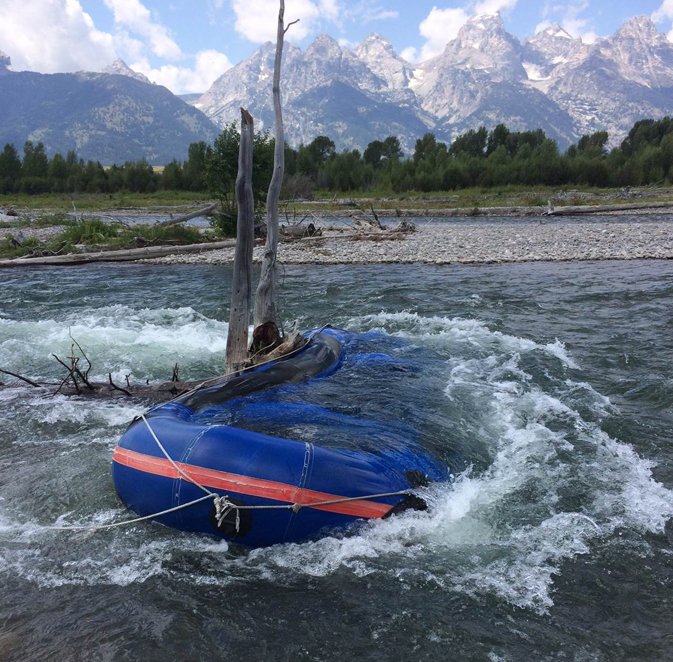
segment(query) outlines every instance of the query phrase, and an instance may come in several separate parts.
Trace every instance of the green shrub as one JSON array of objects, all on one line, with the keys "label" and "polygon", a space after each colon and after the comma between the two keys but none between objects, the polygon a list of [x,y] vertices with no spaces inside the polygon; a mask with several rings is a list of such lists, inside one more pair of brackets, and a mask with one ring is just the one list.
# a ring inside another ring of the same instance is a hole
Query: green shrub
[{"label": "green shrub", "polygon": [[198,228],[179,224],[165,227],[160,227],[144,225],[139,225],[124,231],[124,239],[131,239],[140,236],[149,241],[159,243],[169,241],[179,241],[186,244],[191,243],[200,243],[205,240]]},{"label": "green shrub", "polygon": [[107,240],[116,238],[119,234],[123,226],[113,223],[106,223],[98,218],[78,220],[65,228],[60,238],[73,244],[101,243]]}]

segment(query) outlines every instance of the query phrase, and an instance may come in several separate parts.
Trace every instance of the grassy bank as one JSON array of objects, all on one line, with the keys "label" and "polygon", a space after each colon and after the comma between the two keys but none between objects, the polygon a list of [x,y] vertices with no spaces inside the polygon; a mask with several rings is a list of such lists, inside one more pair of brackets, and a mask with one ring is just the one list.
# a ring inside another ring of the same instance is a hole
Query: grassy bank
[{"label": "grassy bank", "polygon": [[505,186],[505,187],[463,189],[454,191],[416,192],[397,194],[387,191],[363,191],[334,195],[327,192],[319,192],[311,203],[302,202],[297,204],[297,209],[328,210],[344,209],[352,203],[353,207],[373,205],[377,210],[414,209],[467,209],[501,207],[546,207],[551,198],[555,207],[566,206],[577,206],[589,204],[622,204],[626,202],[656,202],[673,201],[673,188],[658,188],[646,187],[631,190],[631,196],[627,197],[623,189],[608,188],[538,187]]},{"label": "grassy bank", "polygon": [[197,192],[177,191],[159,191],[151,194],[141,193],[127,193],[121,192],[113,194],[41,194],[37,195],[17,194],[0,195],[0,209],[15,208],[19,213],[23,211],[46,210],[69,212],[73,212],[73,202],[77,211],[98,211],[118,209],[146,209],[154,207],[192,206],[206,205],[210,200],[207,194]]},{"label": "grassy bank", "polygon": [[[33,236],[23,240],[19,247],[13,239],[20,237],[21,227],[16,232],[7,234],[0,242],[0,258],[24,257],[57,254],[61,255],[86,250],[119,250],[154,245],[178,244],[183,245],[203,242],[207,240],[210,232],[205,235],[195,228],[182,225],[163,227],[140,225],[129,227],[120,224],[104,222],[99,219],[90,219],[75,221],[61,219],[58,223],[51,222],[47,225],[39,225],[34,227],[61,227],[60,231],[43,239]],[[54,219],[53,215],[44,218],[49,218]]]},{"label": "grassy bank", "polygon": [[[647,188],[633,189],[631,198],[625,198],[623,189],[561,187],[536,187],[504,186],[505,187],[463,189],[455,191],[411,192],[400,194],[385,190],[376,190],[334,193],[317,190],[312,201],[301,201],[289,203],[289,207],[299,210],[330,211],[373,206],[378,210],[431,209],[468,209],[498,207],[545,207],[551,197],[555,206],[594,204],[618,204],[630,201],[637,202],[673,201],[673,188]],[[33,213],[39,210],[68,213],[73,212],[73,201],[77,210],[81,212],[112,212],[119,209],[152,210],[160,211],[162,207],[185,206],[196,207],[207,204],[211,201],[207,194],[181,191],[160,191],[152,194],[132,193],[67,195],[61,194],[27,195],[23,194],[0,195],[0,209],[14,208],[19,212]]]}]

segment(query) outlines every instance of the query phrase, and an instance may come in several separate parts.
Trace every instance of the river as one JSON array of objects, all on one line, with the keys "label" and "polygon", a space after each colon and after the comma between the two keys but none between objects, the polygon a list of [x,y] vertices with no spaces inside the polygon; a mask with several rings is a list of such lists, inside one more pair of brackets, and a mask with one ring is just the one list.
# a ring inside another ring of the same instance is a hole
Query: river
[{"label": "river", "polygon": [[[395,345],[418,349],[432,380],[433,441],[458,456],[454,481],[430,489],[431,510],[370,523],[348,535],[251,551],[148,524],[90,534],[49,531],[52,523],[108,523],[128,516],[115,494],[110,475],[111,449],[141,406],[140,402],[93,402],[34,394],[30,387],[0,391],[0,660],[251,660],[661,660],[673,658],[673,527],[673,263],[647,261],[424,267],[407,265],[284,268],[281,304],[284,319],[306,329],[328,323],[358,332],[379,331]],[[0,293],[0,367],[43,379],[58,379],[61,370],[49,354],[68,355],[72,335],[88,352],[97,378],[166,380],[178,361],[183,379],[210,376],[222,371],[231,269],[223,266],[94,265],[85,267],[3,271]],[[396,395],[396,403],[413,402],[415,382],[411,377]],[[354,381],[351,400],[366,402],[377,397]]]}]

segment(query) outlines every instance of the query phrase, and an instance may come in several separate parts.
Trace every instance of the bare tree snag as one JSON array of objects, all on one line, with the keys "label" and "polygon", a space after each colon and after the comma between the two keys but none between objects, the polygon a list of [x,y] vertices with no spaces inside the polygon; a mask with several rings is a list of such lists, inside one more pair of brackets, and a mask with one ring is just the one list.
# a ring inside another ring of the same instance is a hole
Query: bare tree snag
[{"label": "bare tree snag", "polygon": [[284,22],[285,0],[280,0],[280,7],[278,17],[277,37],[273,83],[273,100],[275,120],[275,138],[274,169],[267,196],[267,235],[259,282],[256,294],[254,314],[254,328],[268,322],[278,324],[276,307],[277,287],[277,255],[279,235],[279,203],[285,168],[284,155],[285,146],[280,83],[284,37],[288,28],[298,21],[294,21],[286,27]]},{"label": "bare tree snag", "polygon": [[238,171],[235,190],[238,210],[236,247],[234,261],[230,315],[225,360],[225,370],[227,374],[240,370],[244,365],[248,357],[248,329],[249,325],[252,293],[252,258],[254,242],[254,204],[252,182],[254,121],[250,114],[241,107],[241,134],[239,152]]}]

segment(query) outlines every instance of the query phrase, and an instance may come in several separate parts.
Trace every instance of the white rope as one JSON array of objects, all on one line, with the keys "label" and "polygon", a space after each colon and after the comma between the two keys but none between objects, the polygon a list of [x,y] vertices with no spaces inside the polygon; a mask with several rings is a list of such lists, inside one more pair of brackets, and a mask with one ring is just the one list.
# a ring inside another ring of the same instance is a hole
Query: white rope
[{"label": "white rope", "polygon": [[196,500],[156,513],[146,516],[105,525],[91,526],[54,526],[44,527],[50,530],[71,531],[95,531],[133,524],[151,519],[183,509],[197,504],[215,496],[210,494]]},{"label": "white rope", "polygon": [[310,508],[356,501],[395,496],[412,494],[410,490],[404,490],[395,492],[368,495],[356,497],[346,497],[319,502],[313,502],[305,504],[298,503],[274,505],[260,505],[256,506],[238,505],[231,504],[231,507],[239,510],[257,510],[290,509],[296,512],[306,507]]},{"label": "white rope", "polygon": [[236,531],[240,531],[240,510],[273,510],[288,509],[297,512],[305,507],[316,507],[370,499],[404,495],[412,493],[409,490],[356,497],[344,498],[306,504],[295,503],[291,504],[265,505],[252,506],[236,505],[229,501],[227,495],[220,496],[214,493],[210,493],[200,498],[178,506],[145,516],[105,525],[89,526],[54,526],[44,527],[50,530],[67,531],[95,531],[130,525],[149,520],[187,508],[205,501],[211,498],[215,499],[216,509],[219,501],[222,511],[220,515],[216,514],[216,518],[220,527],[230,510],[236,510]]},{"label": "white rope", "polygon": [[143,420],[151,435],[164,455],[169,461],[176,471],[189,481],[195,485],[204,492],[212,497],[217,496],[216,494],[210,491],[199,483],[185,472],[170,456],[156,435],[143,413],[139,416]]},{"label": "white rope", "polygon": [[[326,501],[307,504],[301,504],[297,503],[287,504],[252,506],[239,506],[234,504],[228,500],[228,495],[219,496],[218,494],[209,491],[207,488],[200,484],[182,469],[170,456],[160,441],[143,413],[140,418],[141,418],[155,441],[164,455],[175,469],[185,478],[206,493],[216,499],[216,508],[219,504],[225,510],[224,514],[220,517],[218,512],[218,518],[223,520],[229,509],[242,510],[250,510],[291,509],[296,512],[304,507],[311,507],[331,505],[353,501],[363,500],[393,496],[397,496],[410,493],[409,490],[356,497],[345,497]],[[218,504],[218,499],[222,502]]]}]

